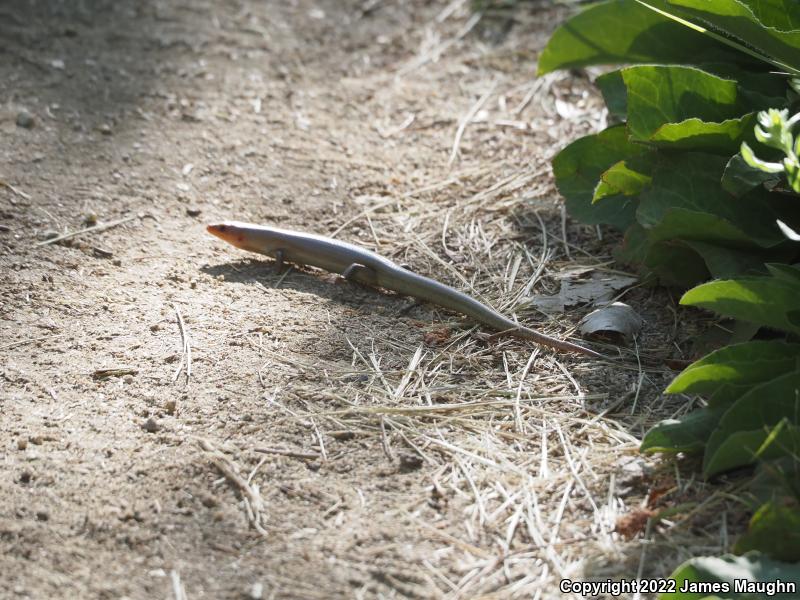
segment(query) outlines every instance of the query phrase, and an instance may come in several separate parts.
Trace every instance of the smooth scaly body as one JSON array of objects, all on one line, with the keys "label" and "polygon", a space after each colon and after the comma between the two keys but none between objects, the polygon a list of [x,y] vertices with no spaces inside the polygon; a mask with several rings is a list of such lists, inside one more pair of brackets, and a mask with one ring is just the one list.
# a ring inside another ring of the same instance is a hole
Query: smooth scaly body
[{"label": "smooth scaly body", "polygon": [[309,265],[342,275],[348,279],[370,286],[383,288],[416,298],[465,315],[478,322],[500,331],[563,351],[582,353],[597,358],[605,358],[601,354],[573,343],[556,339],[521,325],[515,322],[475,299],[446,285],[408,270],[376,253],[349,243],[322,236],[239,222],[228,222],[207,226],[208,232],[242,249],[274,257],[280,263],[287,261],[302,265]]}]

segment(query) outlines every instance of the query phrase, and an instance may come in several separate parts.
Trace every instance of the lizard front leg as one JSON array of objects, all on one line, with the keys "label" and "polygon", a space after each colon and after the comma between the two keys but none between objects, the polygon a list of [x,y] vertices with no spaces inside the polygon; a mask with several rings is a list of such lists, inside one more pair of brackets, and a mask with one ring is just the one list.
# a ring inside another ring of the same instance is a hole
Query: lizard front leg
[{"label": "lizard front leg", "polygon": [[282,249],[278,249],[274,254],[275,262],[274,268],[276,273],[280,274],[283,268],[284,262],[285,253]]}]

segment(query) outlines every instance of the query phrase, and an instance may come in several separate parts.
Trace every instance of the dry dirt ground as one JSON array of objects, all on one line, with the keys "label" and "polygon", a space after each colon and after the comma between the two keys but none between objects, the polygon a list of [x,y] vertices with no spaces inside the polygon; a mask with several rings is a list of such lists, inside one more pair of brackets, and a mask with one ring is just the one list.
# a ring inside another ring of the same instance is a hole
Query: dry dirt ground
[{"label": "dry dirt ground", "polygon": [[[644,529],[641,509],[649,492],[689,495],[697,482],[637,458],[638,440],[654,421],[686,410],[687,402],[658,396],[670,373],[602,363],[506,339],[489,340],[454,314],[300,268],[276,275],[269,262],[236,250],[205,234],[204,223],[230,219],[276,224],[352,240],[481,298],[554,336],[569,336],[588,306],[550,317],[529,306],[531,296],[556,293],[563,277],[608,272],[614,240],[564,218],[549,166],[550,157],[573,138],[604,125],[602,106],[583,72],[534,78],[536,56],[564,10],[528,2],[515,12],[475,14],[467,2],[168,0],[10,0],[0,5],[0,443],[0,598],[456,598],[559,597],[559,580],[666,574],[683,557],[723,549],[736,520],[723,499],[684,518]],[[693,329],[675,318],[674,300],[665,292],[635,289],[623,297],[647,318],[639,347],[676,358]],[[123,219],[127,222],[41,246],[47,238]],[[634,539],[626,540],[614,528],[627,514]]]}]

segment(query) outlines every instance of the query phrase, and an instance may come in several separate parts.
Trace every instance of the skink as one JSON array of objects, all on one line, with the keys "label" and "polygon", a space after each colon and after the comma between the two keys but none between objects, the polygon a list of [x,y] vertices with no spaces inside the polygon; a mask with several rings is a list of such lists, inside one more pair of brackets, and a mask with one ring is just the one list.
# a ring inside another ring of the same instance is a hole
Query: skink
[{"label": "skink", "polygon": [[321,268],[327,271],[341,274],[344,278],[369,286],[383,288],[416,298],[465,315],[478,322],[499,331],[549,347],[567,352],[576,352],[596,358],[607,358],[597,352],[576,344],[554,338],[518,324],[477,300],[442,283],[415,273],[376,253],[353,244],[318,235],[238,222],[226,222],[207,226],[208,232],[241,249],[274,257],[280,266],[284,261]]}]

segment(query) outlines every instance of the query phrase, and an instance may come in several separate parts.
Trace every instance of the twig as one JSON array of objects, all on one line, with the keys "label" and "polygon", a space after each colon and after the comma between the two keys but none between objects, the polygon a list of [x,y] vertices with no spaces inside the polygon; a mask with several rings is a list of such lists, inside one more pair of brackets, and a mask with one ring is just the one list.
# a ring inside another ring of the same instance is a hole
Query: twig
[{"label": "twig", "polygon": [[263,526],[264,518],[262,514],[263,502],[257,486],[249,484],[238,472],[236,467],[229,458],[217,449],[208,441],[204,439],[198,439],[197,443],[204,452],[206,456],[229,482],[239,490],[245,503],[248,519],[253,527],[261,534],[266,536],[267,532]]},{"label": "twig", "polygon": [[0,351],[23,345],[30,343],[47,340],[65,337],[67,334],[59,334],[53,335],[44,336],[36,338],[32,338],[23,340],[19,340],[15,342],[1,346],[0,347]]},{"label": "twig", "polygon": [[458,156],[460,144],[466,128],[472,120],[491,96],[497,86],[497,82],[493,81],[490,87],[472,107],[464,118],[460,122],[457,130],[448,162],[448,166],[452,166]]},{"label": "twig", "polygon": [[188,335],[179,307],[175,304],[173,304],[181,336],[182,348],[182,353],[180,363],[173,377],[173,383],[176,382],[184,365],[184,360],[186,367],[186,378],[185,385],[188,385],[191,374],[191,348]]},{"label": "twig", "polygon": [[109,222],[95,225],[78,231],[65,234],[39,242],[34,246],[38,247],[55,243],[91,232],[101,231],[113,228],[128,222],[138,219],[151,218],[155,220],[157,219],[153,216],[148,214],[140,214]]},{"label": "twig", "polygon": [[261,447],[253,449],[258,453],[269,454],[273,454],[293,457],[310,460],[315,460],[320,458],[320,454],[315,452],[305,452],[286,449]]},{"label": "twig", "polygon": [[380,419],[381,439],[381,443],[383,451],[390,463],[394,463],[396,459],[392,451],[386,434],[385,423],[385,419],[382,415]]},{"label": "twig", "polygon": [[184,588],[181,582],[180,576],[178,572],[173,569],[170,573],[174,596],[176,600],[187,600],[187,596]]},{"label": "twig", "polygon": [[26,200],[30,200],[31,196],[27,193],[23,192],[14,186],[4,180],[0,180],[0,187],[4,187],[8,189],[13,193],[18,196]]}]

